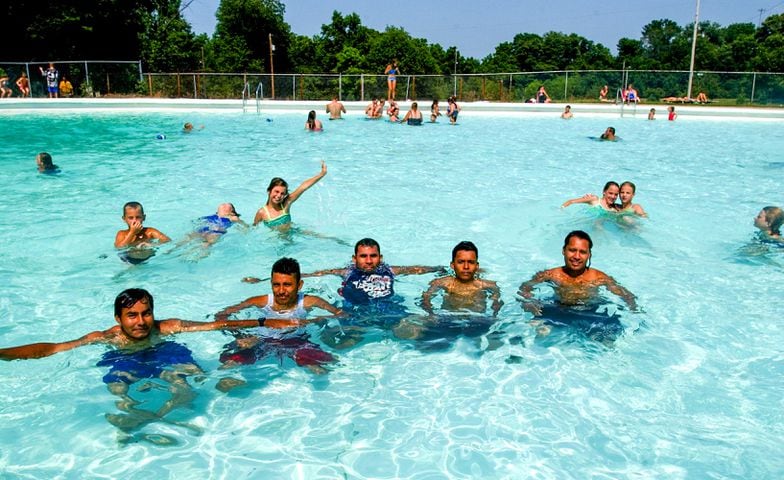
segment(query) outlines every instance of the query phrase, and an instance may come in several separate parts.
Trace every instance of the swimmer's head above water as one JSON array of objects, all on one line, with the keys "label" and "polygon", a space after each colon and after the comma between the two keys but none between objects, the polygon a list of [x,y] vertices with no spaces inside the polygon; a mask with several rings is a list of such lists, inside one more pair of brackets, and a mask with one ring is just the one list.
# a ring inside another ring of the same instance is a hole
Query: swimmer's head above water
[{"label": "swimmer's head above water", "polygon": [[356,268],[366,272],[370,272],[374,270],[380,265],[383,260],[380,250],[380,246],[378,242],[371,238],[364,238],[355,243],[354,254],[352,257]]},{"label": "swimmer's head above water", "polygon": [[784,223],[784,212],[780,207],[772,206],[765,206],[759,213],[755,219],[754,225],[762,231],[771,236],[777,237],[781,236],[781,228]]},{"label": "swimmer's head above water", "polygon": [[566,268],[574,272],[581,272],[590,268],[591,250],[593,245],[590,236],[585,232],[581,230],[570,231],[565,238],[562,251]]},{"label": "swimmer's head above water", "polygon": [[288,196],[288,186],[287,182],[283,179],[279,177],[275,177],[271,180],[267,189],[268,195],[268,199],[267,203],[282,204]]}]

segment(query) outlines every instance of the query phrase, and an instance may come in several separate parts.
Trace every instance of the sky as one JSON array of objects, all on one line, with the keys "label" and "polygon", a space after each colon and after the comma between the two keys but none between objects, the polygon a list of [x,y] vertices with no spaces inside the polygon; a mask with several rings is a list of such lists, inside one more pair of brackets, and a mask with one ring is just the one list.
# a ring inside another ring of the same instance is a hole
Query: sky
[{"label": "sky", "polygon": [[[625,38],[639,39],[644,26],[654,20],[671,19],[683,27],[695,21],[696,1],[700,2],[699,21],[710,21],[725,26],[735,23],[752,23],[756,25],[770,15],[784,13],[784,0],[541,0],[536,2],[528,0],[394,0],[383,2],[375,0],[283,0],[286,9],[284,18],[295,34],[310,36],[320,33],[321,25],[331,23],[332,12],[336,10],[344,14],[357,13],[365,26],[382,31],[388,26],[401,27],[413,36],[445,47],[456,46],[463,56],[481,59],[492,53],[498,44],[512,40],[516,33],[532,33],[541,35],[550,31],[577,34],[597,43],[601,43],[615,54],[618,39]],[[184,17],[192,24],[194,32],[213,35],[215,24],[215,13],[221,0],[182,0]]]}]

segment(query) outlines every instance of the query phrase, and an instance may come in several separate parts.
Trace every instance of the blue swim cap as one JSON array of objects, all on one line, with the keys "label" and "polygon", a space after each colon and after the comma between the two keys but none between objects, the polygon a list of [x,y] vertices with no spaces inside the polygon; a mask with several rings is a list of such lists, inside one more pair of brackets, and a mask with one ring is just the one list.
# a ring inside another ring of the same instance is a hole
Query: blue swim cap
[{"label": "blue swim cap", "polygon": [[166,136],[164,134],[160,133],[156,135],[156,139],[161,140],[165,140],[166,138]]}]

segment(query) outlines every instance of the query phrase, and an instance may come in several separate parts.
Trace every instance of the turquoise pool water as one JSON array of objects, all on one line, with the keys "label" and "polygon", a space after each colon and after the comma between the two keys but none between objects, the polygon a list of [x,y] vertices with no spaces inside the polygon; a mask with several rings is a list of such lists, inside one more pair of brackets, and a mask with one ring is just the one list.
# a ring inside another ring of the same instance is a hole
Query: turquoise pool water
[{"label": "turquoise pool water", "polygon": [[[317,173],[323,159],[330,173],[292,207],[298,227],[352,243],[366,235],[379,240],[386,260],[393,265],[447,265],[453,244],[468,239],[478,244],[484,277],[498,282],[505,304],[499,317],[500,346],[461,340],[446,352],[424,353],[390,335],[339,353],[340,363],[321,378],[293,365],[260,364],[229,372],[250,383],[227,395],[213,388],[228,372],[219,369],[218,356],[230,337],[218,332],[181,335],[175,339],[190,348],[207,375],[191,382],[198,395],[191,408],[178,409],[167,418],[200,426],[201,436],[172,423],[154,423],[139,430],[128,444],[103,415],[118,412],[101,379],[106,370],[94,365],[106,348],[92,345],[43,359],[0,363],[0,470],[4,478],[463,478],[608,479],[613,478],[779,478],[784,469],[779,449],[784,433],[781,387],[784,332],[780,326],[784,251],[754,243],[752,219],[765,204],[782,205],[783,141],[780,122],[721,120],[645,121],[643,116],[577,118],[461,116],[460,125],[397,126],[353,117],[326,125],[321,135],[301,131],[307,114],[159,113],[48,113],[2,115],[0,162],[3,200],[0,204],[0,332],[1,346],[70,339],[111,326],[113,298],[125,287],[146,287],[156,298],[156,316],[203,320],[224,307],[269,289],[239,282],[244,275],[266,276],[273,261],[283,255],[298,258],[305,272],[346,265],[353,250],[331,239],[305,235],[284,239],[264,228],[229,232],[203,257],[165,245],[148,263],[131,267],[118,259],[112,245],[124,202],[136,199],[145,205],[147,222],[177,240],[185,237],[198,217],[211,214],[220,202],[231,201],[248,221],[265,200],[269,178],[280,175],[294,185]],[[561,264],[562,237],[576,227],[594,236],[593,266],[608,273],[637,295],[644,313],[623,318],[627,331],[611,348],[589,341],[539,341],[514,297],[519,285],[539,270]],[[637,197],[651,217],[631,229],[598,217],[580,204],[560,210],[563,200],[599,190],[608,179],[637,183]],[[422,312],[415,302],[433,276],[401,277],[396,288],[411,312]],[[306,279],[305,290],[339,303],[337,276]],[[36,174],[34,156],[48,150],[63,172],[53,177]],[[611,124],[623,140],[615,144],[590,141]],[[152,409],[164,396],[156,390],[131,394]],[[185,120],[206,128],[186,136],[178,131]],[[155,438],[173,439],[174,445],[157,445]]]}]

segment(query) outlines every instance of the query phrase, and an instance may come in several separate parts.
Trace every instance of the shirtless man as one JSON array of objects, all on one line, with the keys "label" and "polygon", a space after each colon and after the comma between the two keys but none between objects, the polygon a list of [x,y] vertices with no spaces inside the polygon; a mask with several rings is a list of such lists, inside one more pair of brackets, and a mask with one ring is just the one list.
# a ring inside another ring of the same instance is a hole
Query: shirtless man
[{"label": "shirtless man", "polygon": [[423,293],[421,307],[432,316],[433,312],[432,299],[434,294],[441,290],[444,294],[441,309],[455,311],[468,310],[481,313],[486,311],[487,299],[492,300],[492,315],[496,316],[502,305],[500,298],[500,292],[495,282],[475,277],[479,268],[477,247],[472,242],[464,241],[459,243],[453,248],[451,266],[455,275],[437,278],[430,282],[429,289]]},{"label": "shirtless man", "polygon": [[127,202],[123,208],[123,219],[129,228],[117,232],[114,244],[116,249],[128,249],[120,253],[121,258],[125,261],[134,264],[140,263],[153,256],[155,252],[150,247],[152,243],[156,242],[160,244],[169,242],[170,238],[155,228],[142,226],[146,217],[141,204],[137,202]]},{"label": "shirtless man", "polygon": [[343,104],[339,102],[337,96],[333,96],[332,101],[326,105],[326,113],[330,113],[330,120],[335,120],[342,119],[341,113],[347,113],[345,108]]},{"label": "shirtless man", "polygon": [[570,232],[566,237],[562,251],[564,259],[564,266],[541,271],[521,285],[518,293],[522,298],[523,308],[537,316],[542,315],[542,304],[533,298],[533,290],[536,285],[549,282],[555,290],[555,296],[558,303],[565,306],[580,306],[589,303],[597,297],[599,287],[603,286],[623,299],[631,310],[637,310],[636,298],[632,293],[622,286],[615,282],[613,278],[598,270],[590,268],[592,241],[588,234],[579,230]]},{"label": "shirtless man", "polygon": [[[49,356],[89,344],[102,343],[117,347],[105,353],[97,365],[111,367],[104,380],[111,393],[121,398],[116,405],[127,414],[106,414],[107,420],[124,431],[130,431],[154,421],[164,421],[197,430],[197,427],[165,420],[164,416],[177,407],[189,403],[196,396],[185,378],[189,376],[203,373],[185,346],[160,338],[178,333],[256,327],[263,323],[264,319],[230,321],[217,319],[211,322],[198,322],[175,319],[155,320],[153,310],[153,296],[144,289],[132,288],[123,291],[116,297],[114,305],[114,317],[117,325],[102,331],[95,331],[74,340],[57,343],[38,343],[0,349],[0,360],[35,359]],[[130,385],[146,379],[162,379],[171,396],[156,412],[137,408],[140,403],[129,396]]]},{"label": "shirtless man", "polygon": [[[432,304],[432,297],[441,290],[443,294],[440,310],[455,313],[462,312],[468,314],[460,319],[463,320],[470,315],[468,323],[481,323],[486,327],[491,326],[487,319],[473,314],[483,314],[487,312],[487,301],[491,300],[492,318],[496,317],[503,303],[500,298],[500,291],[496,282],[477,278],[476,274],[479,268],[478,255],[478,250],[475,244],[469,241],[462,241],[453,248],[450,266],[454,272],[453,276],[440,277],[431,281],[428,290],[423,293],[420,306],[430,315],[423,319],[419,316],[415,316],[404,319],[394,329],[395,335],[400,338],[413,339],[421,337],[428,327],[437,326],[442,319],[438,318]],[[479,327],[472,329],[481,334],[485,329]],[[448,320],[453,316],[443,318]],[[482,322],[472,322],[476,319]]]}]

